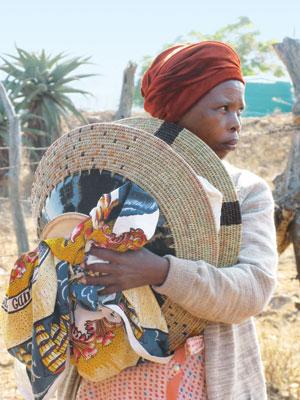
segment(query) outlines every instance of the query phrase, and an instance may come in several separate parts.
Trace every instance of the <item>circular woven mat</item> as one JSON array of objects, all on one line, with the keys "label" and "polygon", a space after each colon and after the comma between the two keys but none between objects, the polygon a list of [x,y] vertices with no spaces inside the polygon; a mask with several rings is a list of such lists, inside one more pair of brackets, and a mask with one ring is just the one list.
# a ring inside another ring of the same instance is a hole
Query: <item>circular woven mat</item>
[{"label": "circular woven mat", "polygon": [[223,194],[223,201],[221,217],[221,227],[219,233],[219,256],[217,265],[221,267],[234,265],[237,261],[241,243],[241,217],[240,208],[234,185],[223,164],[213,151],[201,140],[195,135],[186,129],[172,123],[167,123],[161,120],[154,118],[133,117],[116,121],[116,123],[144,130],[162,140],[168,144],[190,165],[197,175],[203,176]]},{"label": "circular woven mat", "polygon": [[[206,193],[189,165],[165,143],[147,132],[130,127],[114,124],[95,124],[85,126],[62,136],[52,144],[44,155],[36,171],[35,180],[32,191],[32,204],[34,217],[39,216],[48,195],[57,184],[74,173],[93,169],[106,170],[122,175],[137,184],[155,198],[170,227],[174,241],[176,256],[181,258],[193,260],[205,260],[213,265],[217,265],[218,255],[218,240],[213,216]],[[191,335],[199,334],[207,322],[198,319],[167,299],[163,305],[162,310],[169,326],[170,334],[170,345],[171,351],[179,346]]]}]

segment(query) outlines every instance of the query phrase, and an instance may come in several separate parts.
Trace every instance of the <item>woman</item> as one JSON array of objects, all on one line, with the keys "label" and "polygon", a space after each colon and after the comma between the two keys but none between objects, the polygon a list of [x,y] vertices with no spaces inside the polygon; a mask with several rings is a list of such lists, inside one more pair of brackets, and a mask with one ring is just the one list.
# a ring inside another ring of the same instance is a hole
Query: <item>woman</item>
[{"label": "woman", "polygon": [[[181,379],[178,383],[178,399],[219,399],[262,400],[266,398],[265,384],[255,328],[252,317],[260,313],[269,300],[276,282],[276,268],[277,258],[273,217],[273,202],[270,190],[262,179],[247,171],[240,170],[226,163],[226,167],[234,182],[240,201],[242,217],[242,245],[237,264],[229,268],[218,269],[203,261],[189,261],[170,256],[160,257],[145,249],[131,253],[116,253],[109,250],[92,248],[91,254],[110,263],[100,263],[86,266],[86,268],[105,275],[101,277],[84,277],[82,283],[105,285],[104,294],[151,284],[155,291],[166,296],[197,317],[207,319],[209,323],[202,334],[195,339],[204,343],[204,349],[194,355],[186,355],[186,362],[167,366],[167,380],[172,374],[172,368],[181,370]],[[240,117],[244,107],[244,84],[238,56],[231,47],[219,42],[202,42],[197,44],[179,45],[167,49],[156,58],[144,76],[142,84],[142,93],[145,99],[145,109],[154,117],[176,123],[192,132],[201,139],[223,160],[229,152],[236,149],[241,129]],[[83,381],[76,399],[92,398],[153,399],[173,398],[169,393],[154,394],[137,391],[144,384],[139,371],[144,365],[126,370],[109,382],[90,385]],[[151,366],[153,384],[158,385],[158,376],[165,376],[160,366]],[[126,390],[116,389],[120,382],[124,383]],[[91,394],[86,398],[88,386]],[[155,367],[158,371],[155,377]],[[114,395],[108,391],[114,390]]]}]

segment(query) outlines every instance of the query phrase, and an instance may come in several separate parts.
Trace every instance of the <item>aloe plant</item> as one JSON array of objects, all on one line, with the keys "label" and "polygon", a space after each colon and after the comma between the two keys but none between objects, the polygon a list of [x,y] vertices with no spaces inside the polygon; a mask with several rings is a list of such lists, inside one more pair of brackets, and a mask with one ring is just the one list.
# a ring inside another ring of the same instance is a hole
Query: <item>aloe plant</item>
[{"label": "aloe plant", "polygon": [[[89,95],[90,93],[70,86],[71,83],[94,75],[95,74],[73,74],[76,69],[82,66],[89,64],[89,58],[76,57],[72,58],[67,58],[65,54],[61,53],[54,55],[46,54],[45,49],[38,53],[33,52],[29,52],[16,47],[17,55],[9,55],[2,57],[3,63],[0,67],[0,69],[7,74],[4,83],[17,112],[20,116],[21,123],[24,134],[23,137],[26,144],[37,147],[42,147],[50,145],[61,134],[61,125],[63,120],[68,124],[68,118],[71,113],[82,123],[86,122],[84,116],[75,106],[69,95],[75,93],[83,95]],[[31,152],[31,161],[38,161],[40,153],[36,152]]]}]

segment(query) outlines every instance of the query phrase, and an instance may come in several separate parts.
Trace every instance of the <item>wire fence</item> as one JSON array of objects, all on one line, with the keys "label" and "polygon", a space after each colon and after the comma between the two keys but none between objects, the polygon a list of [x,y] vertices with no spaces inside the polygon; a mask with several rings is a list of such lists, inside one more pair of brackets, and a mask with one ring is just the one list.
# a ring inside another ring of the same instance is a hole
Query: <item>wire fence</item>
[{"label": "wire fence", "polygon": [[[39,163],[39,161],[35,161],[37,162],[28,162],[20,164],[20,166],[14,165],[10,166],[6,166],[0,167],[0,171],[8,171],[12,169],[22,167],[26,167],[32,165],[38,165]],[[22,149],[34,151],[45,151],[49,148],[47,147],[41,147],[25,146],[21,146]],[[0,146],[0,151],[3,150],[9,150],[9,147],[7,146]]]},{"label": "wire fence", "polygon": [[9,170],[11,169],[23,167],[33,165],[38,165],[39,163],[39,161],[35,162],[25,163],[18,165],[20,166],[14,165],[15,166],[0,167],[0,170]]},{"label": "wire fence", "polygon": [[[0,201],[10,201],[10,198],[8,197],[0,197]],[[29,199],[20,199],[21,202],[26,202],[30,203],[32,201]]]},{"label": "wire fence", "polygon": [[[31,150],[46,150],[49,148],[47,147],[39,147],[25,146],[21,146],[22,149]],[[3,146],[1,147],[0,145],[0,150],[9,150],[9,147],[7,146],[3,147]]]},{"label": "wire fence", "polygon": [[[1,254],[0,252],[0,262],[1,260],[5,261],[5,259],[8,259],[13,257],[15,260],[17,257],[17,252],[14,254]],[[8,197],[0,197],[0,203],[10,202],[10,198]],[[20,199],[21,202],[31,204],[31,200],[29,199]],[[1,271],[2,270],[6,270],[3,265],[0,265],[0,275],[0,276],[4,274]],[[7,245],[7,241],[0,241],[0,248],[3,244],[3,247],[6,243]]]},{"label": "wire fence", "polygon": [[[21,165],[11,165],[0,167],[0,171],[7,171],[11,170],[15,168],[20,168],[32,165],[36,165],[39,164],[39,161],[35,162],[24,162],[19,164]],[[23,150],[30,151],[45,151],[49,148],[47,147],[41,147],[25,146],[21,146],[22,151]],[[17,257],[17,253],[13,254],[1,254],[0,252],[0,261],[3,261],[5,264],[5,260],[12,258],[16,259]],[[8,272],[4,266],[5,265],[0,265],[0,276],[6,275],[10,273]],[[10,198],[8,197],[0,197],[0,203],[10,202]],[[0,151],[9,151],[10,148],[7,146],[0,146]],[[28,199],[20,199],[21,202],[30,204],[32,200]],[[0,242],[0,246],[5,244],[7,242]]]}]

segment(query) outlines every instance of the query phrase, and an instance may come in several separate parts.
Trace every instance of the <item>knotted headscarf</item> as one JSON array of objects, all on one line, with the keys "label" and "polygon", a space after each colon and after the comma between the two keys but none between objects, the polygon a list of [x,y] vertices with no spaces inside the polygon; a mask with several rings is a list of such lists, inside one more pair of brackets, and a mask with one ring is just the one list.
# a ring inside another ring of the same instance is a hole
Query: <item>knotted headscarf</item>
[{"label": "knotted headscarf", "polygon": [[170,122],[178,122],[181,118],[188,111],[206,94],[217,85],[228,80],[238,80],[244,83],[239,58],[236,52],[228,45],[221,42],[213,41],[205,41],[195,44],[182,44],[173,46],[164,51],[156,57],[149,68],[143,76],[141,91],[144,98],[144,109],[154,117]]}]

